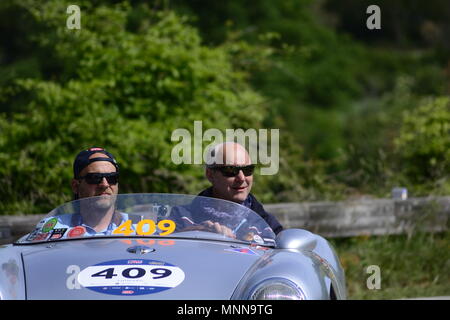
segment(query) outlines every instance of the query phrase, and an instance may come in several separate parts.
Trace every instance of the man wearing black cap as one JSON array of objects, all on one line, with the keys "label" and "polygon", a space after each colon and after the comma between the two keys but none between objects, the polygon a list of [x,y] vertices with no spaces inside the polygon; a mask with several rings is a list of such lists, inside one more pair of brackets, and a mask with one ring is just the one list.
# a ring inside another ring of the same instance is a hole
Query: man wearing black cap
[{"label": "man wearing black cap", "polygon": [[62,212],[41,221],[35,231],[28,236],[27,240],[32,240],[39,236],[39,240],[62,238],[81,237],[85,235],[99,235],[97,234],[109,235],[113,233],[119,226],[130,218],[127,214],[116,211],[115,206],[116,196],[118,192],[119,167],[113,156],[102,148],[94,147],[82,151],[76,156],[73,166],[74,177],[71,183],[72,190],[74,194],[74,198],[80,200],[73,203],[73,212],[66,213],[64,205]]},{"label": "man wearing black cap", "polygon": [[102,198],[95,198],[91,201],[84,201],[80,202],[80,215],[74,215],[71,220],[76,219],[80,221],[71,221],[71,224],[78,224],[84,227],[88,233],[101,233],[108,234],[114,230],[124,219],[114,208],[115,196],[118,192],[119,167],[112,154],[101,148],[97,147],[93,147],[86,150],[81,151],[76,157],[73,165],[74,177],[71,184],[75,199],[80,199],[101,196],[107,196]]},{"label": "man wearing black cap", "polygon": [[119,168],[117,162],[111,154],[102,148],[95,147],[81,151],[76,157],[73,165],[74,177],[72,180],[71,185],[75,199],[105,195],[114,195],[118,193],[118,186]]}]

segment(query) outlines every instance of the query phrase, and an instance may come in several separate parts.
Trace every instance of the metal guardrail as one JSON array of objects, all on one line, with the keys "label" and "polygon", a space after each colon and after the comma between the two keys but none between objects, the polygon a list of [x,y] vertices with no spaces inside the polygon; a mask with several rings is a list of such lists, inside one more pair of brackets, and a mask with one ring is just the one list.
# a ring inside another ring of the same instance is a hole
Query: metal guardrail
[{"label": "metal guardrail", "polygon": [[[274,214],[285,228],[302,228],[329,238],[338,237],[348,237],[366,235],[378,235],[411,233],[417,230],[431,232],[438,232],[447,230],[450,219],[450,196],[442,197],[410,198],[405,200],[387,199],[362,199],[337,202],[313,202],[268,204],[264,205],[266,210]],[[42,214],[34,215],[18,215],[0,216],[0,244],[10,243],[34,229],[34,226],[46,215]]]}]

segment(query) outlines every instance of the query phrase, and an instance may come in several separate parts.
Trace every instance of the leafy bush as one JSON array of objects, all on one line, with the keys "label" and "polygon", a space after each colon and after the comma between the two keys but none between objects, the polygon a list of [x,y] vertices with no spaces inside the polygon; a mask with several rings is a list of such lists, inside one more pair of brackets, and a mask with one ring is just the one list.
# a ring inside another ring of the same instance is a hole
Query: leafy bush
[{"label": "leafy bush", "polygon": [[[196,193],[208,184],[199,165],[175,165],[170,158],[175,143],[170,140],[173,129],[185,128],[192,132],[194,120],[202,120],[203,132],[209,128],[280,128],[280,171],[276,176],[258,176],[253,191],[263,202],[342,199],[354,193],[387,196],[394,185],[405,185],[417,195],[448,194],[448,135],[435,129],[441,119],[448,119],[448,105],[415,111],[423,102],[424,96],[445,96],[448,79],[444,70],[449,58],[444,45],[437,51],[425,49],[418,51],[396,50],[396,43],[375,46],[355,41],[351,35],[337,32],[332,20],[347,10],[358,13],[361,6],[347,6],[333,13],[324,13],[322,6],[330,2],[317,3],[310,0],[262,1],[249,6],[240,2],[156,1],[149,7],[144,0],[130,0],[132,5],[114,0],[77,1],[82,11],[80,31],[66,29],[67,4],[56,0],[5,0],[0,2],[0,33],[15,35],[0,39],[0,190],[1,213],[42,212],[70,198],[69,183],[73,158],[78,151],[93,145],[103,146],[116,155],[122,167],[121,192],[167,192]],[[165,8],[170,6],[195,16],[189,19]],[[345,27],[348,32],[361,29],[359,20],[350,24],[357,29]],[[403,110],[410,110],[403,120]]]},{"label": "leafy bush", "polygon": [[216,48],[203,46],[197,31],[186,23],[185,19],[169,11],[153,11],[142,5],[138,21],[133,15],[133,30],[129,30],[129,19],[133,11],[128,4],[92,7],[87,1],[79,1],[82,14],[81,30],[67,30],[66,25],[66,4],[55,0],[45,2],[28,0],[14,5],[16,10],[23,10],[40,27],[26,39],[36,44],[34,54],[44,59],[37,64],[42,68],[36,77],[16,77],[4,85],[0,92],[0,192],[2,213],[28,212],[42,212],[70,198],[71,165],[77,152],[91,146],[102,146],[114,154],[122,167],[121,192],[175,192],[198,193],[206,184],[201,166],[175,165],[171,160],[171,150],[176,144],[170,140],[173,129],[185,128],[191,131],[195,120],[203,120],[203,130],[210,128],[259,128],[265,115],[262,97],[248,86],[245,73],[233,68],[228,51],[224,48]]},{"label": "leafy bush", "polygon": [[402,163],[401,170],[413,184],[421,184],[431,188],[436,193],[444,195],[450,193],[450,181],[449,177],[450,167],[450,97],[440,97],[432,100],[411,111],[405,111],[399,137],[395,141],[395,143],[399,159]]}]

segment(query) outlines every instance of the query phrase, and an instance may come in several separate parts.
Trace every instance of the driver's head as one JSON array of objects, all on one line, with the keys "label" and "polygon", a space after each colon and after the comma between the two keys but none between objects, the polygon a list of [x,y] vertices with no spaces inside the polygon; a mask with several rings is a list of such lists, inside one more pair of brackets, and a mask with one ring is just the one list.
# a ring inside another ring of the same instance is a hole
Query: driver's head
[{"label": "driver's head", "polygon": [[74,194],[74,199],[105,195],[114,195],[118,193],[118,183],[119,167],[113,156],[102,148],[95,147],[81,151],[76,157],[73,166],[74,177],[71,183],[72,190]]},{"label": "driver's head", "polygon": [[253,181],[253,167],[249,154],[243,146],[237,143],[231,142],[226,142],[215,146],[212,150],[210,155],[213,162],[206,167],[206,177],[211,182],[213,190],[213,196],[219,198],[239,203],[243,203],[247,197],[251,190]]}]

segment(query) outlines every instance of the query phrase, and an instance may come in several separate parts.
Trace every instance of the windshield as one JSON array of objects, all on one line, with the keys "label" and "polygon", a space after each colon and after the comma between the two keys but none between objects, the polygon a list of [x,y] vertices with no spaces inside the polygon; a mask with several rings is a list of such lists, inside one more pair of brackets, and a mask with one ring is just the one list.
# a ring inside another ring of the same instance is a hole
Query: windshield
[{"label": "windshield", "polygon": [[62,205],[53,210],[37,224],[34,230],[17,241],[17,245],[79,238],[116,237],[175,237],[232,241],[241,241],[266,245],[274,245],[275,234],[265,221],[257,213],[246,207],[233,202],[214,198],[188,195],[168,194],[120,194],[112,196],[102,196],[79,199]]}]

